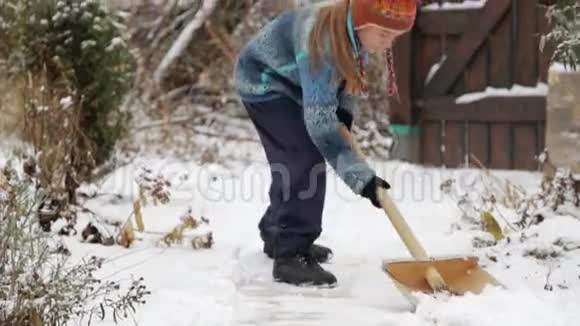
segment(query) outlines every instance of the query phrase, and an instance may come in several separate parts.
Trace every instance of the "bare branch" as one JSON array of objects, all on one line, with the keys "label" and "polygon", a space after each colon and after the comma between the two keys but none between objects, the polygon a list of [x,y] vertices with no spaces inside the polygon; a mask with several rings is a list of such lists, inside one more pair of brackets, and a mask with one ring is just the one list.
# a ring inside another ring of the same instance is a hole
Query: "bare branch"
[{"label": "bare branch", "polygon": [[186,26],[172,46],[166,54],[154,74],[154,80],[158,83],[160,83],[166,70],[183,52],[187,47],[192,39],[194,34],[203,24],[213,11],[217,3],[217,0],[209,0],[204,2],[202,7],[196,14],[190,23]]}]

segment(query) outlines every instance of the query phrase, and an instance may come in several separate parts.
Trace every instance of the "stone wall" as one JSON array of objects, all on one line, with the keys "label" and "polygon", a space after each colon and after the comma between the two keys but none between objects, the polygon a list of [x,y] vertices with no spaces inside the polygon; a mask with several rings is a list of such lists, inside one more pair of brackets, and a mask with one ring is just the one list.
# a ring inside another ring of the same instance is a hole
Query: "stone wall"
[{"label": "stone wall", "polygon": [[563,166],[571,168],[576,173],[580,173],[580,72],[575,72],[565,71],[558,69],[554,69],[550,71],[549,82],[549,88],[547,108],[546,145],[549,152],[551,161],[558,166]]}]

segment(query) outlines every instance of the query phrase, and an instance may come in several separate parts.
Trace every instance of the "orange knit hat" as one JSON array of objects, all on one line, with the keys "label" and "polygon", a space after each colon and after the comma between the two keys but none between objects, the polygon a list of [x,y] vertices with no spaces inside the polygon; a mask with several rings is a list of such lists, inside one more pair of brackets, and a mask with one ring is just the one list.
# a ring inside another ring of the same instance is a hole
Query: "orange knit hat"
[{"label": "orange knit hat", "polygon": [[371,25],[388,30],[407,31],[411,29],[415,21],[416,16],[417,0],[351,0],[351,8],[354,28],[359,29]]},{"label": "orange knit hat", "polygon": [[[407,32],[413,27],[416,18],[417,2],[422,2],[419,0],[351,0],[351,12],[352,26],[354,30],[360,29],[369,26],[375,26],[386,30]],[[394,96],[399,99],[398,87],[397,87],[394,63],[394,56],[392,48],[388,48],[385,52],[386,57],[388,74],[387,93],[390,96]],[[361,69],[364,75],[364,67]]]}]

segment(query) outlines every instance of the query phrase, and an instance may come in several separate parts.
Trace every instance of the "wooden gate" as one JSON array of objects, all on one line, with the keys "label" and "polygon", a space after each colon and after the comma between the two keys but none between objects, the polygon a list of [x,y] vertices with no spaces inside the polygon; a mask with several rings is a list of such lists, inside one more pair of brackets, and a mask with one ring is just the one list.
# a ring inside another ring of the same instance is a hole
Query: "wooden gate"
[{"label": "wooden gate", "polygon": [[[417,126],[419,131],[418,162],[427,165],[454,167],[472,166],[476,159],[488,167],[500,169],[516,169],[535,170],[539,167],[535,157],[544,149],[546,109],[546,80],[549,63],[549,52],[543,53],[539,51],[540,35],[546,30],[545,7],[540,5],[540,0],[488,0],[483,4],[435,10],[428,9],[419,11],[416,28],[410,33],[396,42],[395,56],[398,81],[401,95],[400,102],[390,100],[391,123]],[[456,0],[452,2],[478,3],[472,0]]]}]

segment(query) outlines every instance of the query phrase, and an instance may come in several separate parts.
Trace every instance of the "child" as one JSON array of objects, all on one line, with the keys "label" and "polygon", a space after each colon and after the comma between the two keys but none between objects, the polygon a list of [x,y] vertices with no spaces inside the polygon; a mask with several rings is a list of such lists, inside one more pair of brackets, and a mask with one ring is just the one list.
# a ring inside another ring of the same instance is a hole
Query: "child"
[{"label": "child", "polygon": [[270,165],[272,180],[269,191],[270,203],[259,224],[260,235],[264,243],[264,252],[274,260],[273,275],[275,280],[296,285],[336,285],[337,279],[318,264],[328,261],[332,253],[330,249],[313,243],[321,234],[321,219],[324,205],[327,161],[337,174],[354,193],[368,199],[375,206],[380,208],[376,195],[377,187],[390,188],[389,184],[378,176],[364,160],[360,159],[339,132],[339,123],[345,124],[350,131],[354,110],[354,97],[366,93],[365,69],[368,53],[386,53],[389,72],[388,95],[396,95],[391,46],[395,38],[411,29],[415,20],[416,0],[337,0],[284,12],[263,28],[240,52],[234,75],[235,84],[250,117],[256,128]]}]

